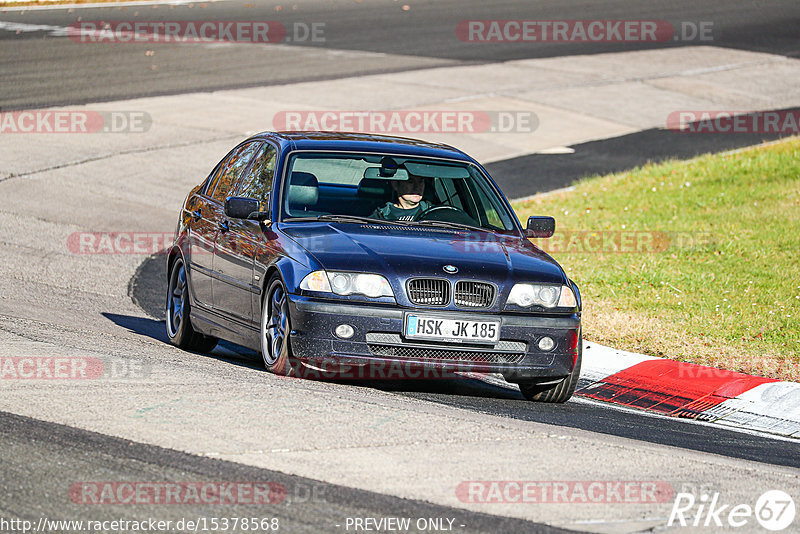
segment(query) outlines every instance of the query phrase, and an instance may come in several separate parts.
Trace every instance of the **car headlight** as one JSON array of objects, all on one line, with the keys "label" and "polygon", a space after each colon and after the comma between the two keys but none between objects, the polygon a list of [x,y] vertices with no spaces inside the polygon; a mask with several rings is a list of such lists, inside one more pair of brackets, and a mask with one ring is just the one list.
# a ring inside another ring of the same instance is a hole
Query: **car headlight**
[{"label": "car headlight", "polygon": [[301,282],[300,289],[318,292],[332,292],[328,277],[325,271],[320,270],[312,272],[306,276],[304,278]]},{"label": "car headlight", "polygon": [[360,294],[372,298],[376,298],[385,296],[394,297],[393,292],[389,283],[385,277],[375,274],[339,272],[328,272],[320,270],[309,274],[301,281],[300,288],[306,290],[321,292],[329,292],[344,296],[354,294]]},{"label": "car headlight", "polygon": [[548,308],[561,307],[574,308],[577,304],[577,300],[572,290],[567,286],[560,286],[519,283],[514,285],[509,295],[507,302],[524,308],[530,307],[536,305]]}]

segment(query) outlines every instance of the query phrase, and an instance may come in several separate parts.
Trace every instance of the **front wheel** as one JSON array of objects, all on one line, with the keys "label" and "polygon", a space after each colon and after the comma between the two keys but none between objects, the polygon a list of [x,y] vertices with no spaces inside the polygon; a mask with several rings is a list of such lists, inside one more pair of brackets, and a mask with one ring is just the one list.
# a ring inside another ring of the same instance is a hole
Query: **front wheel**
[{"label": "front wheel", "polygon": [[531,381],[523,381],[519,383],[520,391],[527,400],[548,403],[563,403],[569,400],[573,394],[576,388],[580,374],[582,358],[582,337],[578,336],[577,345],[578,352],[574,368],[570,374],[558,383],[544,385]]},{"label": "front wheel", "polygon": [[262,357],[267,370],[277,375],[288,376],[292,375],[290,338],[291,326],[289,312],[288,297],[283,283],[278,275],[274,275],[270,280],[267,286],[267,291],[263,300],[261,323],[261,333]]},{"label": "front wheel", "polygon": [[189,287],[187,281],[185,265],[182,259],[178,257],[173,264],[168,283],[166,311],[166,331],[169,339],[172,344],[182,349],[199,352],[210,352],[216,345],[218,340],[210,336],[206,336],[195,331],[191,324],[190,316]]}]

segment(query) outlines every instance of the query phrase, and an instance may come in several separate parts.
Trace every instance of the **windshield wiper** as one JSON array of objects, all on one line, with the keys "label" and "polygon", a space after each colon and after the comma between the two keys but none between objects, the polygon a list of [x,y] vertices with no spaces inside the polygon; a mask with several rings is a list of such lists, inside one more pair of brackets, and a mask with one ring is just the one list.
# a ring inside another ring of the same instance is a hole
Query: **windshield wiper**
[{"label": "windshield wiper", "polygon": [[432,220],[423,220],[421,221],[414,221],[412,224],[432,226],[451,229],[472,230],[476,230],[491,233],[493,233],[488,229],[467,224],[446,221]]},{"label": "windshield wiper", "polygon": [[324,214],[319,216],[299,217],[294,217],[286,219],[286,221],[328,221],[366,223],[370,224],[383,223],[395,224],[405,226],[409,223],[405,222],[377,219],[363,216],[340,214]]}]

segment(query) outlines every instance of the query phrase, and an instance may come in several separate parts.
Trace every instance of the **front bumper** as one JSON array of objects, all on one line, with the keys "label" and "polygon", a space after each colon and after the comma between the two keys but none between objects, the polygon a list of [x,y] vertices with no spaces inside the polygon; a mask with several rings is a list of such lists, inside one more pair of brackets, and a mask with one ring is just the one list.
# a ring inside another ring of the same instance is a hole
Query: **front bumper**
[{"label": "front bumper", "polygon": [[[494,314],[465,311],[445,311],[418,309],[404,309],[397,306],[377,305],[346,302],[335,302],[297,295],[289,295],[290,312],[292,324],[292,349],[295,357],[308,362],[334,362],[340,365],[374,365],[419,366],[457,372],[501,373],[510,381],[530,379],[557,379],[569,375],[575,364],[580,327],[580,316],[575,314],[566,316],[546,317],[517,314]],[[459,319],[476,320],[496,319],[500,321],[500,341],[495,345],[410,341],[402,337],[405,312],[410,312],[452,316]],[[335,328],[342,324],[349,324],[356,332],[350,339],[341,339],[335,335]],[[550,336],[557,344],[551,351],[541,351],[536,344],[542,336]]]}]

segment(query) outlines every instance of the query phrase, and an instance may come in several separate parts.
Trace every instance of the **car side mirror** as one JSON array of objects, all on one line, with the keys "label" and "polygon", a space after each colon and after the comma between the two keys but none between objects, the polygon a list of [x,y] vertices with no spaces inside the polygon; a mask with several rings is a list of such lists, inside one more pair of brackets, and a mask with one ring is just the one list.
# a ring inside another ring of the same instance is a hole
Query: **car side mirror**
[{"label": "car side mirror", "polygon": [[238,219],[245,219],[262,221],[269,218],[269,212],[263,211],[259,211],[259,201],[253,198],[241,197],[227,197],[224,206],[224,212],[226,216]]},{"label": "car side mirror", "polygon": [[527,225],[525,232],[525,236],[531,238],[549,238],[555,233],[555,220],[553,217],[545,216],[532,216],[528,218]]}]

